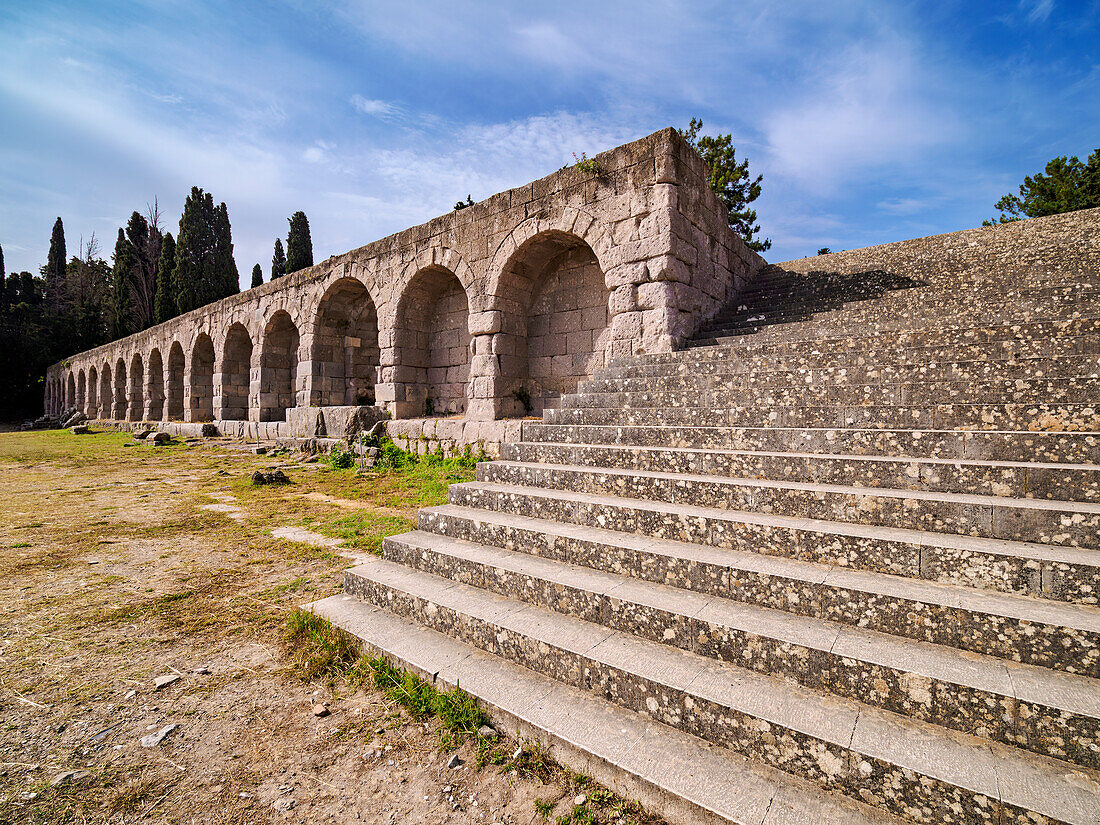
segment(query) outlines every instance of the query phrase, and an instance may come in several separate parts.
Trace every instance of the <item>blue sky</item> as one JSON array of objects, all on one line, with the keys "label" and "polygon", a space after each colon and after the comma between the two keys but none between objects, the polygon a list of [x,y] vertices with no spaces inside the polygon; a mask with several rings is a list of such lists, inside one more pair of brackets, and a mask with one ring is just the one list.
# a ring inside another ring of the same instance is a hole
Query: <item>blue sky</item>
[{"label": "blue sky", "polygon": [[287,234],[287,216],[299,208],[309,215],[318,261],[446,212],[469,193],[476,200],[547,174],[582,152],[593,153],[700,115],[708,132],[730,132],[754,171],[764,173],[764,194],[756,204],[773,262],[813,253],[820,245],[840,249],[971,227],[993,214],[992,203],[1057,154],[1086,155],[1100,144],[1100,1],[1026,0],[1000,2],[684,2],[656,0],[521,3],[433,2],[66,2],[1,0],[0,5],[0,238],[9,271],[36,270],[45,259],[53,219],[63,216],[70,251],[94,232],[109,256],[118,227],[156,198],[173,233],[189,187],[200,185],[228,204],[243,283],[257,261],[268,273],[274,237]]}]

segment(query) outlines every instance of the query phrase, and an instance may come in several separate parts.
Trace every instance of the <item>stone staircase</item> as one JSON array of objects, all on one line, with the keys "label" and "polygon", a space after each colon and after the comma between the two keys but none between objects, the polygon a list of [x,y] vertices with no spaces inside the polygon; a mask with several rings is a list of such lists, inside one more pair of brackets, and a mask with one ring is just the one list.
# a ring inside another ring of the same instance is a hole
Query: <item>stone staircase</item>
[{"label": "stone staircase", "polygon": [[345,594],[315,604],[319,611],[408,669],[473,693],[499,722],[552,746],[552,754],[676,821],[758,823],[1099,823],[1100,811],[1100,320],[1096,275],[1030,283],[992,293],[976,282],[981,304],[923,289],[919,281],[876,273],[806,277],[771,266],[738,301],[681,351],[615,362],[523,430],[523,442],[505,445],[501,461],[479,465],[477,481],[451,487],[448,505],[422,510],[417,531],[386,540],[383,558],[348,570]]}]

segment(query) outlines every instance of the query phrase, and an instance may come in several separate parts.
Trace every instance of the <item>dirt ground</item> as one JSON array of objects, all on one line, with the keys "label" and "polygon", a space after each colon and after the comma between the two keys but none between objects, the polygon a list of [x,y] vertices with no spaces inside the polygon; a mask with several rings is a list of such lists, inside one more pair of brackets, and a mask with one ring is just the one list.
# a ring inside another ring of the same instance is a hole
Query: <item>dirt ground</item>
[{"label": "dirt ground", "polygon": [[[656,821],[621,806],[597,786],[525,751],[505,736],[495,744],[495,764],[477,765],[475,739],[457,742],[434,717],[416,717],[372,687],[357,687],[343,678],[304,682],[285,640],[287,617],[297,605],[337,592],[349,557],[376,549],[382,536],[410,529],[417,507],[444,501],[447,483],[470,477],[469,468],[427,465],[360,476],[351,470],[197,443],[152,447],[123,434],[54,431],[0,434],[0,823],[495,823]],[[299,527],[348,541],[349,551],[319,548],[269,535],[277,527]],[[281,467],[291,484],[253,486],[250,473]],[[142,747],[141,738],[174,726],[157,746]],[[158,689],[153,680],[176,675],[174,682]],[[314,715],[317,704],[326,704],[329,715]]]}]

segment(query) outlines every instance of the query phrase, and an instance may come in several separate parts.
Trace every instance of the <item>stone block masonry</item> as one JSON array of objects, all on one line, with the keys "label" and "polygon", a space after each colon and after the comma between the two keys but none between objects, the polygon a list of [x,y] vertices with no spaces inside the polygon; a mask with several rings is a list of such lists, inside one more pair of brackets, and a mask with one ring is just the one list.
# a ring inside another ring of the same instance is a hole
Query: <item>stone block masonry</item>
[{"label": "stone block masonry", "polygon": [[461,418],[460,431],[481,431],[465,424],[513,418],[542,411],[615,356],[671,351],[705,323],[765,265],[727,226],[725,209],[706,186],[705,165],[673,129],[667,129],[596,156],[597,175],[569,168],[213,304],[121,340],[73,356],[48,370],[45,401],[49,414],[74,405],[94,419],[215,422],[221,430],[291,435],[290,411],[310,407],[381,406],[397,420],[445,416]]}]

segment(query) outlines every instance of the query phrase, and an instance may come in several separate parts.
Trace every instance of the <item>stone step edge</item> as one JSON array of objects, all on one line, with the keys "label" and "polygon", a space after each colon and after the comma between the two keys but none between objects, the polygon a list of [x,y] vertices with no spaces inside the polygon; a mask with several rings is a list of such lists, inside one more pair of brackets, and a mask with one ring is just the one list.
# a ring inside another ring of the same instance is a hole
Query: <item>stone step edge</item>
[{"label": "stone step edge", "polygon": [[498,728],[517,733],[523,740],[540,744],[559,764],[592,777],[625,798],[640,800],[646,809],[677,825],[800,825],[811,822],[827,825],[909,825],[904,820],[842,796],[826,793],[817,786],[620,707],[580,689],[562,683],[349,596],[334,596],[303,606],[354,636],[365,648],[443,690],[459,687],[473,696]]},{"label": "stone step edge", "polygon": [[422,509],[422,513],[477,522],[488,522],[562,538],[620,547],[686,561],[699,561],[736,570],[907,600],[970,611],[1007,619],[1053,625],[1089,633],[1100,633],[1100,609],[1087,605],[1043,599],[991,590],[979,590],[960,585],[828,565],[802,560],[656,538],[579,524],[558,522],[505,512],[482,510],[452,503]]},{"label": "stone step edge", "polygon": [[496,470],[503,468],[519,468],[587,474],[609,475],[665,481],[702,483],[754,487],[777,490],[794,490],[835,495],[866,496],[876,498],[908,499],[933,502],[948,502],[956,504],[1100,515],[1100,503],[1037,499],[919,490],[903,490],[887,487],[877,488],[785,480],[715,476],[697,473],[693,474],[573,465],[501,460],[483,463],[484,467]]},{"label": "stone step edge", "polygon": [[[675,693],[686,692],[775,726],[995,800],[1065,822],[1085,825],[1089,812],[1100,809],[1100,784],[1091,772],[1007,746],[952,731],[838,697],[823,697],[801,686],[605,628],[383,560],[377,560],[345,570],[346,577],[372,582],[386,589],[404,593],[554,648],[567,650],[575,656],[670,688]],[[618,645],[617,656],[596,650],[605,643]],[[861,733],[868,741],[856,742]]]},{"label": "stone step edge", "polygon": [[[716,611],[726,615],[705,619],[739,631],[772,639],[776,643],[802,646],[832,656],[856,660],[901,672],[908,672],[995,696],[1021,700],[1088,718],[1100,719],[1100,680],[1009,661],[982,654],[963,653],[959,649],[897,637],[885,633],[748,604],[610,572],[598,571],[574,564],[419,530],[386,538],[384,542],[442,554],[566,587],[586,590],[590,593],[664,611],[685,622],[698,616],[709,604],[717,602]],[[860,651],[833,652],[840,636],[863,641]],[[896,649],[899,645],[918,653],[902,669]],[[814,630],[824,628],[834,637],[830,643],[821,645]],[[989,685],[1002,679],[1007,690],[999,691]],[[743,619],[734,624],[720,621],[733,618]],[[681,609],[685,604],[694,610],[689,613]],[[681,604],[669,605],[669,601],[681,600]],[[618,591],[633,590],[633,594]]]},{"label": "stone step edge", "polygon": [[1100,568],[1100,551],[1060,545],[1053,545],[888,527],[796,517],[692,505],[672,505],[661,501],[635,499],[493,482],[471,481],[451,485],[452,491],[465,488],[483,491],[614,506],[632,509],[645,509],[677,516],[688,515],[695,517],[861,538],[878,539],[899,543],[966,551],[971,550],[997,555],[1046,562],[1071,564]]},{"label": "stone step edge", "polygon": [[[712,447],[640,446],[595,442],[581,443],[542,441],[509,442],[509,446],[522,447],[549,447],[563,449],[596,448],[621,452],[674,453],[823,460],[828,461],[853,461],[875,463],[908,463],[947,466],[959,465],[990,468],[1060,470],[1069,471],[1100,472],[1100,464],[1041,462],[1004,461],[984,459],[961,459],[912,456],[867,455],[846,453],[812,453],[793,451],[742,450]],[[581,426],[601,426],[597,425],[576,425]]]},{"label": "stone step edge", "polygon": [[935,428],[911,429],[866,427],[805,426],[801,427],[779,426],[750,426],[708,425],[692,426],[672,424],[619,425],[611,424],[558,424],[537,420],[526,420],[522,423],[526,426],[563,427],[577,427],[662,430],[681,432],[687,430],[786,432],[797,433],[806,432],[819,433],[900,434],[907,438],[917,434],[967,436],[1008,436],[1025,438],[1054,437],[1096,438],[1098,451],[1100,451],[1100,430],[1047,431],[1015,430],[939,429]]}]

